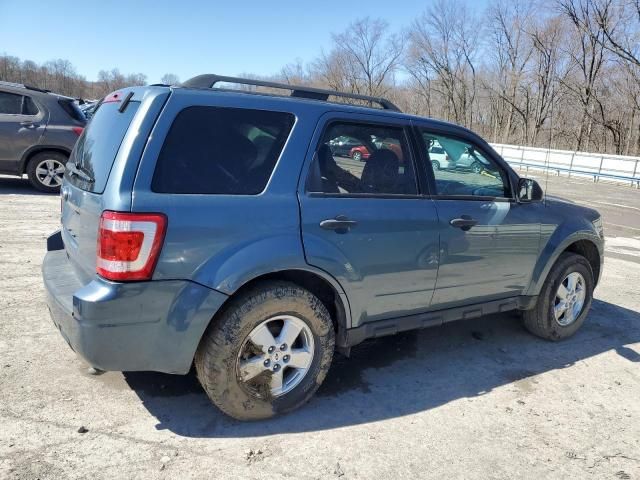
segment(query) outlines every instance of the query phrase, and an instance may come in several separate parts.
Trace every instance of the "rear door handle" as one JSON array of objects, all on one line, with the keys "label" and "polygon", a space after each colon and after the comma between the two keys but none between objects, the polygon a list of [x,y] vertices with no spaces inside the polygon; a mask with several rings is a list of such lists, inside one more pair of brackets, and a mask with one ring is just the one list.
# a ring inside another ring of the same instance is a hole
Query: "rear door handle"
[{"label": "rear door handle", "polygon": [[351,228],[357,226],[357,221],[348,219],[349,218],[343,215],[339,215],[332,219],[325,219],[320,222],[320,227],[327,230],[333,230],[337,233],[346,233]]},{"label": "rear door handle", "polygon": [[464,231],[468,231],[474,226],[478,224],[478,220],[473,219],[470,215],[463,215],[459,218],[455,218],[450,221],[450,225],[454,227],[459,228]]}]

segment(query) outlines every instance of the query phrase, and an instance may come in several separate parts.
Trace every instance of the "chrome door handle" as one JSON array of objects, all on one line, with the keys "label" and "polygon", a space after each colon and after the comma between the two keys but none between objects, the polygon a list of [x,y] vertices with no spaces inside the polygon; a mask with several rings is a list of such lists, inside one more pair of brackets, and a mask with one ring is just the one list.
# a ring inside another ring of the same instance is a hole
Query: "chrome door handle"
[{"label": "chrome door handle", "polygon": [[463,215],[459,218],[455,218],[450,221],[450,225],[454,227],[459,228],[464,231],[468,231],[474,226],[478,224],[478,220],[474,219],[468,215]]},{"label": "chrome door handle", "polygon": [[320,222],[320,227],[327,230],[333,230],[337,233],[346,233],[351,228],[357,226],[357,221],[348,219],[349,218],[343,215],[339,215],[332,219],[325,219]]}]

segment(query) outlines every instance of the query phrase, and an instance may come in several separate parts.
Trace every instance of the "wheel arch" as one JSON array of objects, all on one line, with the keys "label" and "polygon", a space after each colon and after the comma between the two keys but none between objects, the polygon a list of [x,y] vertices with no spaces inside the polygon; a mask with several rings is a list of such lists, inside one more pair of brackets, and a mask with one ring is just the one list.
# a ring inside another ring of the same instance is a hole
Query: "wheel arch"
[{"label": "wheel arch", "polygon": [[37,154],[49,151],[59,153],[64,155],[68,158],[72,152],[70,150],[64,147],[51,145],[35,145],[28,150],[24,153],[20,163],[19,172],[21,174],[25,174],[27,170],[28,163]]},{"label": "wheel arch", "polygon": [[585,257],[591,266],[594,278],[594,286],[598,284],[601,275],[603,254],[602,240],[594,232],[579,231],[565,238],[562,242],[557,242],[549,241],[547,245],[543,250],[534,269],[531,282],[526,294],[529,295],[538,295],[548,276],[551,269],[562,253],[569,252],[575,253]]},{"label": "wheel arch", "polygon": [[336,333],[336,347],[346,347],[346,332],[351,324],[351,314],[348,299],[342,288],[337,281],[324,272],[313,269],[289,268],[261,274],[247,280],[233,291],[213,317],[210,322],[215,322],[218,317],[227,308],[231,301],[257,285],[272,281],[285,281],[293,283],[309,291],[321,300],[329,312],[334,325],[334,329]]},{"label": "wheel arch", "polygon": [[572,243],[565,248],[562,253],[566,252],[570,252],[578,254],[586,258],[590,265],[594,276],[594,286],[598,284],[601,272],[601,256],[596,245],[592,241],[585,239],[579,240]]}]

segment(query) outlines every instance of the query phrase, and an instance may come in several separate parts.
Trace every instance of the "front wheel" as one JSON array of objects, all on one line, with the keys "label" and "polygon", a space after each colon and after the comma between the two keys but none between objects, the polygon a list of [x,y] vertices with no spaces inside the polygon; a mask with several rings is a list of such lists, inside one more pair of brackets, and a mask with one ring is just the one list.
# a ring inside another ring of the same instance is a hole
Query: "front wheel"
[{"label": "front wheel", "polygon": [[239,420],[254,420],[267,418],[293,410],[309,400],[323,381],[332,361],[335,340],[332,321],[324,304],[312,293],[294,284],[286,282],[265,283],[233,300],[219,318],[215,319],[203,338],[196,354],[195,365],[199,380],[212,402],[228,415]]},{"label": "front wheel", "polygon": [[352,159],[357,161],[361,161],[362,159],[362,154],[361,152],[356,150],[352,154]]},{"label": "front wheel", "polygon": [[525,311],[523,315],[525,327],[532,333],[545,339],[557,341],[572,336],[581,326],[585,320],[591,305],[594,285],[594,278],[590,264],[583,256],[568,252],[562,254],[552,268],[543,286],[535,306],[532,310]]},{"label": "front wheel", "polygon": [[434,160],[433,162],[432,160],[432,165],[434,170],[439,171],[441,168],[439,161]]},{"label": "front wheel", "polygon": [[483,169],[482,165],[480,163],[476,162],[474,162],[471,167],[472,172],[478,174],[482,173]]}]

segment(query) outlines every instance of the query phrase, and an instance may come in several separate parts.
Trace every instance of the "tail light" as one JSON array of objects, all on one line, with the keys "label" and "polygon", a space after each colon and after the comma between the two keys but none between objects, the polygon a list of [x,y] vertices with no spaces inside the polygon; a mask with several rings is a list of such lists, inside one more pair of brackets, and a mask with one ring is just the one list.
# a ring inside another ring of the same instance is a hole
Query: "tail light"
[{"label": "tail light", "polygon": [[81,135],[84,129],[83,127],[72,127],[72,131],[75,133],[79,136]]},{"label": "tail light", "polygon": [[113,103],[120,102],[123,95],[121,92],[113,92],[105,97],[102,101],[101,103],[103,104],[108,103]]},{"label": "tail light", "polygon": [[101,216],[98,234],[96,272],[108,280],[120,281],[147,280],[151,278],[160,254],[166,230],[167,220],[163,214],[151,213],[129,213],[106,211]]}]

